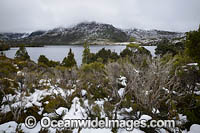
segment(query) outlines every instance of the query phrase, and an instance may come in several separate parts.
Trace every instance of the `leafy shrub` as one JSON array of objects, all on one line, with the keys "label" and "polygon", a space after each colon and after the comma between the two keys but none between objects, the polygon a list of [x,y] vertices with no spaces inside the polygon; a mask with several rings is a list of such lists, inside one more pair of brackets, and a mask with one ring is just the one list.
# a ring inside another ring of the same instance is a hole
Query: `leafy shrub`
[{"label": "leafy shrub", "polygon": [[104,65],[103,64],[98,62],[93,62],[95,63],[86,64],[82,66],[81,70],[84,72],[92,72],[93,70],[98,71],[103,71],[104,69]]},{"label": "leafy shrub", "polygon": [[140,54],[145,55],[151,55],[150,51],[143,47],[137,44],[131,43],[127,45],[127,48],[135,54],[139,54],[142,55]]},{"label": "leafy shrub", "polygon": [[38,63],[43,63],[48,66],[49,61],[48,58],[47,59],[45,55],[40,55],[40,57],[38,59]]},{"label": "leafy shrub", "polygon": [[121,57],[126,57],[129,56],[127,57],[133,56],[133,54],[131,50],[127,48],[125,48],[120,54]]},{"label": "leafy shrub", "polygon": [[109,94],[109,90],[108,79],[106,78],[106,74],[105,69],[103,64],[98,62],[93,62],[95,63],[85,64],[81,67],[79,74],[80,80],[79,84],[83,87],[82,88],[86,89],[89,94],[91,94],[91,97],[95,99],[103,98],[108,96]]},{"label": "leafy shrub", "polygon": [[129,42],[133,42],[137,40],[133,37],[130,37],[129,40]]},{"label": "leafy shrub", "polygon": [[0,51],[3,51],[11,49],[10,48],[10,46],[6,44],[0,44]]},{"label": "leafy shrub", "polygon": [[104,48],[103,48],[100,50],[95,54],[96,53],[91,53],[89,47],[89,45],[88,44],[84,44],[84,48],[85,48],[83,52],[83,57],[82,62],[83,64],[87,64],[96,62],[100,62],[105,64],[108,63],[109,60],[114,61],[116,61],[119,57],[119,55],[115,52],[111,52],[111,50],[107,50]]},{"label": "leafy shrub", "polygon": [[116,61],[119,57],[117,53],[113,52],[110,51],[112,50],[107,50],[104,48],[103,48],[97,52],[95,56],[95,60],[92,60],[94,61],[92,62],[97,61],[98,58],[101,58],[102,59],[104,64],[108,62],[109,58],[110,59],[114,61]]},{"label": "leafy shrub", "polygon": [[195,61],[200,63],[200,51],[199,53],[200,49],[200,25],[199,28],[197,31],[192,31],[187,33],[186,40],[186,52],[191,58],[195,60]]},{"label": "leafy shrub", "polygon": [[7,61],[9,62],[1,62],[0,65],[0,76],[1,78],[8,77],[13,77],[13,75],[15,75],[17,71],[16,69],[11,62]]},{"label": "leafy shrub", "polygon": [[114,109],[114,105],[112,105],[109,101],[105,101],[103,106],[104,108],[105,113],[106,113],[109,118],[112,118],[113,113],[112,113]]},{"label": "leafy shrub", "polygon": [[54,110],[57,109],[59,107],[65,107],[66,105],[66,103],[64,99],[60,96],[57,96],[53,99],[49,100],[48,99],[49,103],[45,105],[44,110],[44,111],[48,113],[56,111]]},{"label": "leafy shrub", "polygon": [[55,67],[59,65],[60,65],[60,63],[55,61],[49,60],[46,56],[42,55],[40,55],[40,57],[38,59],[38,64],[43,67]]},{"label": "leafy shrub", "polygon": [[179,42],[175,44],[170,43],[169,40],[162,40],[157,46],[157,48],[155,50],[155,54],[157,55],[164,56],[166,54],[172,54],[173,56],[179,53],[184,51],[184,43],[180,42]]},{"label": "leafy shrub", "polygon": [[96,117],[100,117],[101,108],[100,110],[100,108],[97,104],[92,107],[92,111],[93,111]]}]

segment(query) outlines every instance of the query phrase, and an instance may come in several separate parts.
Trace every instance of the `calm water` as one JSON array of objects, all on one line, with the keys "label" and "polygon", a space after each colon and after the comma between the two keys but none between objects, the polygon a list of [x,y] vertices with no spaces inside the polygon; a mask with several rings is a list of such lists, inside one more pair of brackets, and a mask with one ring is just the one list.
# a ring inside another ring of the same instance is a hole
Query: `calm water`
[{"label": "calm water", "polygon": [[[80,65],[82,62],[82,53],[84,49],[82,45],[68,45],[64,46],[54,46],[36,47],[28,47],[26,48],[28,52],[28,53],[33,61],[37,62],[38,59],[40,55],[44,55],[51,60],[58,61],[60,61],[61,62],[65,56],[67,56],[68,53],[70,48],[71,48],[74,54],[78,65]],[[95,53],[99,51],[99,50],[103,48],[108,49],[109,49],[118,53],[119,54],[122,50],[126,48],[126,46],[118,45],[114,46],[110,46],[106,45],[105,46],[99,45],[91,45],[90,48],[91,52]],[[14,58],[15,54],[18,49],[19,48],[11,48],[10,50],[4,52],[8,58]],[[143,46],[150,51],[153,56],[155,56],[155,50],[156,46]]]}]

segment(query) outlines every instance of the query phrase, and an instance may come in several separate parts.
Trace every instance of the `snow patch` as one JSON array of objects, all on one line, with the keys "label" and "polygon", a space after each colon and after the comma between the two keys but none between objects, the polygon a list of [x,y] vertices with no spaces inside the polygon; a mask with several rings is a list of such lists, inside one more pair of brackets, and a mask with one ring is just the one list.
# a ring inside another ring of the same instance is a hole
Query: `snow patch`
[{"label": "snow patch", "polygon": [[122,85],[124,86],[128,85],[126,84],[127,80],[126,77],[120,76],[119,80]]},{"label": "snow patch", "polygon": [[86,90],[81,90],[82,97],[83,96],[85,96],[87,92]]},{"label": "snow patch", "polygon": [[66,111],[66,115],[62,118],[65,120],[66,119],[86,119],[87,117],[86,110],[80,106],[80,102],[78,97],[75,97],[72,102],[73,102],[69,111],[67,113]]},{"label": "snow patch", "polygon": [[187,133],[199,133],[200,131],[200,125],[196,124],[194,124],[190,127],[190,131]]},{"label": "snow patch", "polygon": [[121,98],[123,96],[125,88],[124,90],[124,88],[120,88],[118,91],[118,93],[120,96]]},{"label": "snow patch", "polygon": [[125,108],[126,111],[130,113],[132,111],[133,111],[132,107],[128,108]]},{"label": "snow patch", "polygon": [[152,117],[148,115],[142,115],[139,120],[144,120],[148,121],[152,119]]},{"label": "snow patch", "polygon": [[161,112],[157,109],[153,108],[152,113],[155,114],[159,114]]},{"label": "snow patch", "polygon": [[64,112],[64,114],[69,110],[67,108],[63,107],[59,107],[56,111],[56,112],[58,115],[62,115]]},{"label": "snow patch", "polygon": [[197,63],[190,63],[186,65],[190,66],[197,66],[199,64]]},{"label": "snow patch", "polygon": [[17,123],[15,121],[11,121],[0,125],[0,132],[4,133],[2,132],[7,133],[15,132],[16,126],[17,128]]}]

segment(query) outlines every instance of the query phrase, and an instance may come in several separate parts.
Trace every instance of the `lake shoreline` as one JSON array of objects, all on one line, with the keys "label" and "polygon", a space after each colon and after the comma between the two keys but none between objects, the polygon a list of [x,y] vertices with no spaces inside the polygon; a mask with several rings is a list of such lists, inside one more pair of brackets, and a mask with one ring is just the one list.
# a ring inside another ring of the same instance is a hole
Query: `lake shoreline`
[{"label": "lake shoreline", "polygon": [[[131,43],[137,44],[141,46],[156,46],[154,45],[145,45],[139,42],[92,42],[91,41],[90,46],[125,46]],[[71,45],[76,46],[83,46],[83,45],[82,43],[78,43],[64,44],[55,44],[57,43],[53,44],[54,43],[50,44],[24,44],[25,47],[38,47],[53,46],[73,46]],[[19,45],[9,45],[11,49],[12,48],[18,48],[21,46]],[[8,50],[4,50],[2,51],[6,51]]]}]

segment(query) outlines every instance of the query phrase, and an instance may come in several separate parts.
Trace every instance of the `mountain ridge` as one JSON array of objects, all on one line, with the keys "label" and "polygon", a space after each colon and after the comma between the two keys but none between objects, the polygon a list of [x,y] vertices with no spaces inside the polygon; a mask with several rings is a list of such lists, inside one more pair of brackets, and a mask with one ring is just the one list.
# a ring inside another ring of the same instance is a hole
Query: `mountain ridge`
[{"label": "mountain ridge", "polygon": [[110,24],[99,23],[95,22],[83,22],[76,25],[67,28],[63,27],[59,27],[52,29],[46,31],[42,30],[35,31],[31,33],[13,33],[13,38],[11,32],[9,37],[7,32],[7,34],[0,34],[0,39],[6,40],[10,43],[16,43],[37,44],[45,44],[43,45],[52,44],[81,44],[87,41],[88,42],[92,44],[111,44],[117,42],[126,42],[130,41],[130,38],[134,38],[134,41],[136,41],[142,44],[149,43],[154,43],[163,39],[164,38],[171,40],[176,38],[180,38],[184,37],[184,33],[159,30],[144,30],[135,28],[129,29],[123,29],[117,28]]}]

